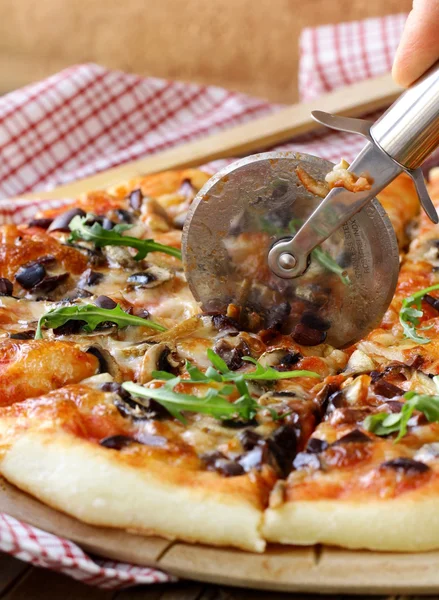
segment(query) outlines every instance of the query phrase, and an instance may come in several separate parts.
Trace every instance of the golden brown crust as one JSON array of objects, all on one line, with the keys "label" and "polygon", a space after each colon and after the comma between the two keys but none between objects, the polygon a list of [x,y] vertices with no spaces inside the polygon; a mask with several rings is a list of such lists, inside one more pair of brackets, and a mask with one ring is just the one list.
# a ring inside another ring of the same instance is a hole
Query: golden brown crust
[{"label": "golden brown crust", "polygon": [[83,351],[74,343],[57,341],[33,340],[26,341],[9,339],[0,343],[0,406],[4,406],[33,397],[39,396],[68,384],[78,382],[95,374],[98,369],[98,361],[96,357]]}]

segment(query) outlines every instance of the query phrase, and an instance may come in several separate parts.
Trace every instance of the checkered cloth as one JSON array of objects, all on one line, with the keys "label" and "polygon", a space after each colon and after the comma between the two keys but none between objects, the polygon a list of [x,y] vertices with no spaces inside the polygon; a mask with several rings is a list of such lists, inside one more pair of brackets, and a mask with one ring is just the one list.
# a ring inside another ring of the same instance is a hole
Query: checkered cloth
[{"label": "checkered cloth", "polygon": [[[68,199],[44,200],[44,190],[177,145],[278,110],[279,106],[222,89],[135,76],[113,71],[92,64],[72,67],[45,80],[0,98],[0,196],[6,198],[34,190],[42,190],[40,204],[68,203]],[[299,82],[301,98],[308,100],[332,89],[389,71],[406,16],[402,14],[383,18],[305,29],[300,40],[301,52]],[[0,515],[0,549],[32,564],[57,570],[88,583],[111,589],[127,585],[171,581],[168,575],[152,569],[90,558],[74,543],[37,529],[6,515]],[[304,135],[285,147],[313,154],[337,162],[343,156],[350,161],[365,142],[356,135],[325,132]],[[4,201],[0,202],[0,222],[23,221],[35,211],[36,201]],[[218,161],[209,167],[218,167],[222,162]]]}]

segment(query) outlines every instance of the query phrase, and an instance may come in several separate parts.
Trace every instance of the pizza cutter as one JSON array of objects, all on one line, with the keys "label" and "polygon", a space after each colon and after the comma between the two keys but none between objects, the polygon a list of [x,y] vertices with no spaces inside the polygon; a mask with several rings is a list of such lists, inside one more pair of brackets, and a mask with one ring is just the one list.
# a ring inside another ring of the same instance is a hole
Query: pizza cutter
[{"label": "pizza cutter", "polygon": [[248,329],[275,328],[290,334],[299,344],[312,346],[325,341],[338,348],[346,347],[357,341],[379,324],[394,294],[399,270],[399,254],[395,234],[388,218],[375,196],[403,171],[413,179],[423,209],[435,224],[439,219],[428,193],[420,166],[439,144],[439,68],[437,64],[408,90],[375,122],[331,115],[320,111],[313,112],[313,118],[332,129],[360,134],[366,139],[365,145],[348,170],[369,180],[370,189],[353,192],[341,187],[334,188],[322,199],[316,192],[333,166],[329,161],[296,152],[271,152],[254,155],[237,161],[223,169],[210,179],[195,198],[184,227],[182,247],[186,274],[191,291],[204,310],[238,315]]}]

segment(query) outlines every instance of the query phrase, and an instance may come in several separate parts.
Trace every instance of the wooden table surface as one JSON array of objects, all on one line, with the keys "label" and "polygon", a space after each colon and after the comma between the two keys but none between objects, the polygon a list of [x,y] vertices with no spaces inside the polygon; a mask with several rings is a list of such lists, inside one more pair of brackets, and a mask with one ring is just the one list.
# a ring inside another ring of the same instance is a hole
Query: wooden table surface
[{"label": "wooden table surface", "polygon": [[[253,600],[366,600],[367,596],[332,596],[297,594],[286,594],[263,591],[248,590],[191,582],[183,582],[146,586],[139,586],[120,591],[108,591],[88,586],[61,574],[34,567],[7,555],[0,553],[0,600],[234,600],[238,599]],[[437,596],[374,596],[375,600],[414,600],[418,598],[439,600],[439,592]]]}]

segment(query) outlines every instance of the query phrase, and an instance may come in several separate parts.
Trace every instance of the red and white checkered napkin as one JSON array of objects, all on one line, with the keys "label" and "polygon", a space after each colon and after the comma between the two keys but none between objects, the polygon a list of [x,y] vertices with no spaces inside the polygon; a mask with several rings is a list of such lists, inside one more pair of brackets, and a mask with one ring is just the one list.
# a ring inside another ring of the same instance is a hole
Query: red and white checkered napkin
[{"label": "red and white checkered napkin", "polygon": [[[0,197],[16,196],[30,190],[43,190],[173,146],[268,113],[279,108],[266,102],[222,89],[147,78],[111,71],[95,65],[81,65],[66,70],[45,80],[0,98]],[[299,81],[301,97],[307,100],[332,89],[389,71],[406,16],[402,14],[378,19],[305,29],[300,40],[301,55]],[[137,584],[171,581],[168,575],[152,569],[90,558],[75,544],[20,522],[6,515],[0,515],[0,550],[37,565],[61,571],[87,583],[107,588]],[[350,161],[365,143],[356,135],[329,132],[302,136],[286,147],[316,155],[337,162],[342,155]],[[35,201],[5,201],[0,201],[0,222],[21,221],[32,215],[36,205]],[[49,206],[69,199],[45,201],[43,192],[41,202]],[[218,160],[209,167],[218,168],[223,162]]]}]

